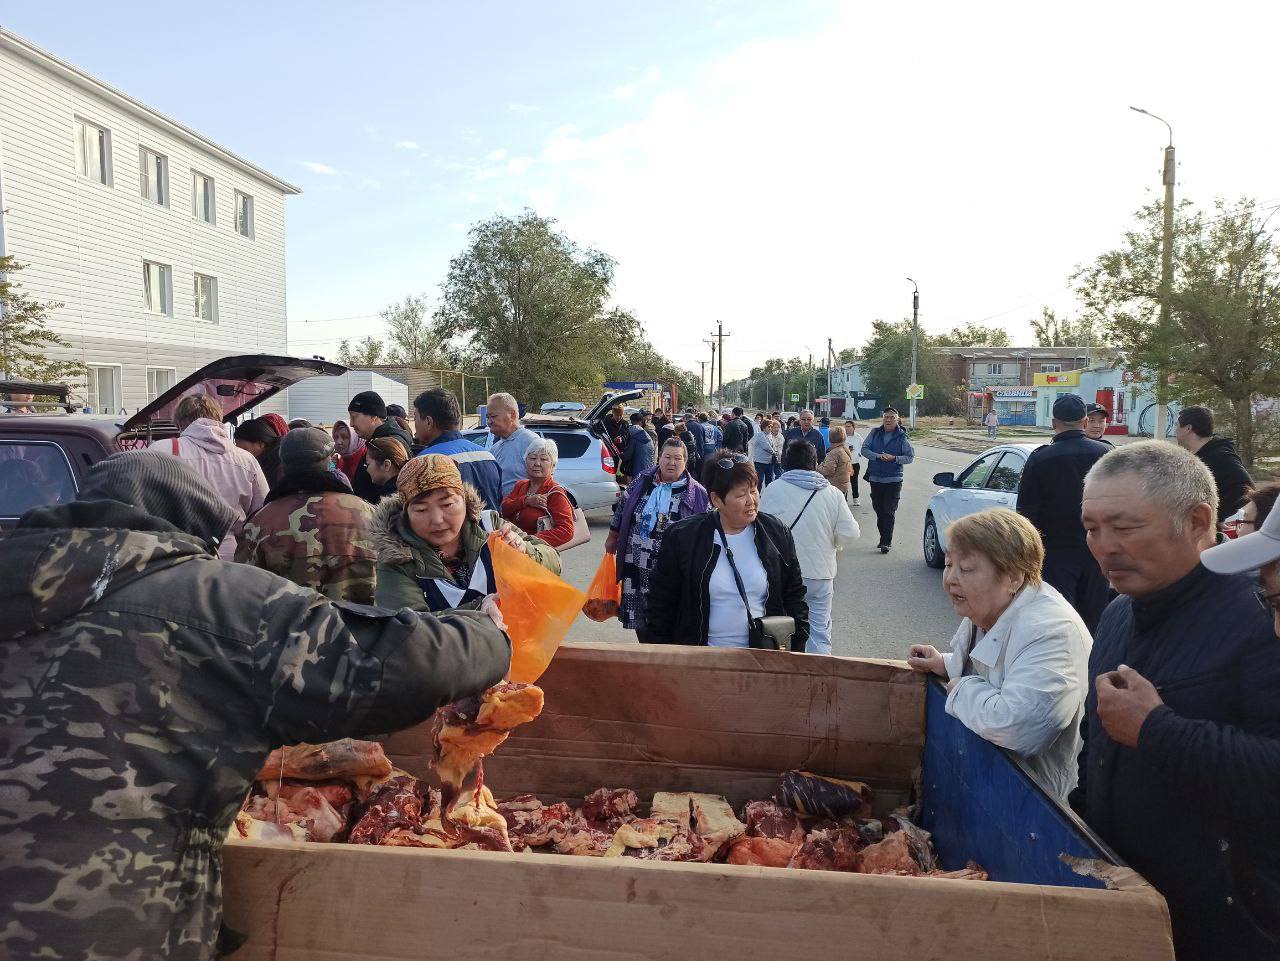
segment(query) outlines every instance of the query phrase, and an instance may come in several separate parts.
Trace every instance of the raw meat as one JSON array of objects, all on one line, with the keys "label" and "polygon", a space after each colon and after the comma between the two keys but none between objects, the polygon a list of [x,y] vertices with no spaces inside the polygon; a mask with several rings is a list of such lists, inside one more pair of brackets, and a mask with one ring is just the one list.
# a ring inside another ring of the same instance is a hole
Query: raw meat
[{"label": "raw meat", "polygon": [[888,835],[881,841],[865,848],[862,852],[860,869],[862,873],[875,874],[890,874],[916,876],[922,873],[920,865],[913,854],[911,842],[903,831],[897,831]]},{"label": "raw meat", "polygon": [[278,794],[284,802],[288,802],[294,797],[305,792],[318,792],[336,809],[340,810],[355,800],[355,791],[350,781],[335,780],[311,782],[293,780],[261,782],[268,797],[275,798]]},{"label": "raw meat", "polygon": [[934,870],[927,872],[925,876],[938,878],[968,880],[976,880],[985,881],[990,879],[987,873],[981,866],[972,861],[968,861],[965,869],[953,871]]},{"label": "raw meat", "polygon": [[483,757],[491,753],[506,740],[512,729],[537,717],[543,708],[543,693],[540,688],[527,684],[502,683],[485,690],[481,695],[454,702],[437,711],[433,734],[434,755],[433,762],[441,781],[446,821],[461,793],[465,780],[476,771],[476,790],[483,786],[483,773],[479,766]]},{"label": "raw meat", "polygon": [[871,792],[869,786],[862,782],[832,778],[801,771],[793,770],[783,775],[781,789],[782,801],[802,815],[831,818],[838,820],[852,816],[865,816],[870,812]]},{"label": "raw meat", "polygon": [[766,801],[753,801],[746,804],[743,813],[747,835],[758,838],[786,840],[798,845],[804,840],[805,832],[796,813],[771,799]]},{"label": "raw meat", "polygon": [[629,849],[657,849],[662,842],[670,840],[680,828],[668,821],[650,818],[634,820],[619,827],[605,855],[609,857],[620,856]]},{"label": "raw meat", "polygon": [[555,850],[559,853],[569,855],[603,857],[613,842],[613,832],[594,827],[579,814],[575,814],[567,827],[566,835],[562,840],[555,842]]},{"label": "raw meat", "polygon": [[306,828],[310,840],[321,842],[329,842],[346,827],[346,817],[332,805],[324,794],[312,788],[303,788],[290,796],[281,806],[286,806],[298,816]]},{"label": "raw meat", "polygon": [[358,776],[370,776],[385,777],[391,773],[392,767],[379,743],[349,739],[340,740],[317,745],[301,744],[279,748],[271,752],[258,775],[258,779],[263,782],[290,778],[313,781],[335,779],[348,779]]},{"label": "raw meat", "polygon": [[890,815],[890,819],[899,831],[905,835],[913,857],[923,871],[928,872],[938,869],[931,839],[931,834],[918,826],[901,814],[895,812]]},{"label": "raw meat", "polygon": [[710,861],[726,851],[731,842],[745,833],[747,827],[736,818],[731,807],[723,796],[686,792],[676,793],[660,792],[654,795],[650,816],[671,821],[696,833],[703,840],[706,850],[700,859]]},{"label": "raw meat", "polygon": [[661,844],[656,848],[627,854],[642,860],[648,860],[672,862],[691,862],[710,861],[714,851],[698,834],[686,829],[677,828],[676,832],[665,844]]},{"label": "raw meat", "polygon": [[861,839],[854,828],[837,828],[811,831],[792,857],[787,867],[802,869],[855,872],[859,870]]},{"label": "raw meat", "polygon": [[548,846],[563,840],[568,833],[574,814],[568,804],[560,803],[544,806],[534,795],[523,795],[497,804],[497,811],[504,817],[513,850],[517,851]]},{"label": "raw meat", "polygon": [[728,864],[762,866],[786,869],[801,843],[785,838],[778,838],[754,836],[744,836],[732,842],[727,859]]},{"label": "raw meat", "polygon": [[[379,844],[385,835],[399,828],[405,828],[412,831],[420,827],[423,819],[423,797],[420,783],[408,774],[389,778],[371,792],[365,805],[363,813],[352,829],[349,838],[349,844]],[[428,794],[428,811],[435,806],[434,799]]]},{"label": "raw meat", "polygon": [[271,842],[281,842],[308,841],[306,829],[298,822],[280,823],[254,818],[246,811],[242,811],[237,814],[232,826],[228,833],[228,837]]},{"label": "raw meat", "polygon": [[636,815],[639,807],[639,799],[634,791],[627,789],[600,788],[584,798],[581,808],[582,816],[590,821],[606,823],[615,828]]}]

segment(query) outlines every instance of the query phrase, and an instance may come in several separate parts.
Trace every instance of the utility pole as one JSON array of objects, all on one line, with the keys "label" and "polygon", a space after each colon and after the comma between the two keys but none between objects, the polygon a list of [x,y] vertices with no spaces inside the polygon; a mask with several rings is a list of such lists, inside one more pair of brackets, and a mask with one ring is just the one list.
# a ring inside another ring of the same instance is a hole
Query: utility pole
[{"label": "utility pole", "polygon": [[717,326],[718,330],[716,335],[719,347],[719,383],[721,394],[721,399],[722,405],[724,400],[723,393],[724,390],[723,377],[724,346],[723,341],[727,335],[723,331],[723,322],[717,321]]},{"label": "utility pole", "polygon": [[711,350],[710,371],[707,395],[708,406],[712,405],[715,386],[715,375],[716,341],[713,339],[704,339],[703,342],[710,345]]},{"label": "utility pole", "polygon": [[826,362],[827,372],[827,379],[826,394],[828,398],[828,416],[830,416],[832,409],[832,403],[831,399],[832,393],[832,362],[833,358],[832,339],[828,337]]},{"label": "utility pole", "polygon": [[[1169,142],[1164,151],[1162,180],[1164,188],[1163,226],[1158,334],[1162,349],[1167,345],[1170,334],[1171,314],[1171,293],[1173,274],[1174,191],[1176,174],[1175,151],[1171,126],[1166,120],[1139,107],[1129,107],[1134,111],[1151,117],[1165,124],[1169,134]],[[1153,438],[1159,440],[1167,436],[1168,372],[1159,368],[1156,372],[1156,408]]]},{"label": "utility pole", "polygon": [[806,408],[811,410],[813,406],[814,384],[813,355],[811,349],[808,356],[809,375],[808,390]]},{"label": "utility pole", "polygon": [[[913,299],[912,336],[911,361],[911,385],[917,385],[918,318],[919,298],[918,286],[915,281],[908,277],[914,288]],[[917,402],[914,396],[910,399],[910,426],[913,431],[916,425]]]},{"label": "utility pole", "polygon": [[706,372],[706,360],[700,360],[700,389],[706,390],[705,378]]}]

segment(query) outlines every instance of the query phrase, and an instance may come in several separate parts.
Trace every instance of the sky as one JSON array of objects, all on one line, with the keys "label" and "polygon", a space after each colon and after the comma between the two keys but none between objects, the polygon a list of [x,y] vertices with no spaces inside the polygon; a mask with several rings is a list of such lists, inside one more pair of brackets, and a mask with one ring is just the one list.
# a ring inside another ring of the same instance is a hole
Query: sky
[{"label": "sky", "polygon": [[1068,279],[1074,267],[1119,244],[1135,210],[1158,193],[1166,127],[1127,108],[1139,105],[1171,121],[1178,152],[1178,195],[1205,204],[1247,196],[1280,205],[1280,125],[1274,124],[1274,38],[1280,34],[1280,4],[1272,2],[922,2],[903,4],[646,0],[643,5],[584,2],[258,3],[176,4],[157,17],[155,4],[4,0],[0,23],[302,188],[287,204],[287,272],[290,351],[334,356],[339,338],[382,334],[378,311],[409,294],[434,296],[473,223],[528,207],[553,218],[576,243],[604,250],[617,260],[614,303],[635,312],[658,349],[695,372],[717,321],[725,323],[727,380],[770,358],[861,346],[876,319],[910,316],[912,276],[920,286],[922,327],[937,333],[971,321],[1002,327],[1024,345],[1042,305],[1074,310]]}]

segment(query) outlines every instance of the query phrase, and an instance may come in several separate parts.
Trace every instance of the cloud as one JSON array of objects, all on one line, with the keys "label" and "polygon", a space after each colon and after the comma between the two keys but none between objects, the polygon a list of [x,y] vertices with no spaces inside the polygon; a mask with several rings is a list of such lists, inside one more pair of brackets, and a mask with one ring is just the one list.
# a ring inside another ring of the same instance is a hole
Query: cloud
[{"label": "cloud", "polygon": [[516,102],[507,104],[507,111],[519,113],[527,113],[536,112],[540,109],[539,106]]},{"label": "cloud", "polygon": [[461,232],[466,230],[466,223],[455,222],[448,225],[450,231]]},{"label": "cloud", "polygon": [[635,81],[615,87],[611,94],[612,98],[616,100],[629,100],[644,88],[656,85],[661,79],[661,71],[656,67],[651,66]]},{"label": "cloud", "polygon": [[412,140],[398,140],[394,145],[396,149],[411,151],[417,151],[421,149],[419,144]]},{"label": "cloud", "polygon": [[306,169],[315,174],[323,176],[340,176],[340,171],[333,167],[323,163],[312,161],[303,161],[302,164]]},{"label": "cloud", "polygon": [[504,161],[507,157],[507,150],[500,148],[491,152],[488,157],[489,161],[497,162]]},{"label": "cloud", "polygon": [[380,190],[382,185],[379,179],[368,177],[364,177],[358,185],[357,189],[362,191],[373,190]]},{"label": "cloud", "polygon": [[489,166],[473,169],[472,178],[477,181],[484,181],[509,177],[518,177],[524,175],[535,162],[535,158],[527,156],[508,157],[505,150],[499,150],[490,155],[490,160],[497,161]]}]

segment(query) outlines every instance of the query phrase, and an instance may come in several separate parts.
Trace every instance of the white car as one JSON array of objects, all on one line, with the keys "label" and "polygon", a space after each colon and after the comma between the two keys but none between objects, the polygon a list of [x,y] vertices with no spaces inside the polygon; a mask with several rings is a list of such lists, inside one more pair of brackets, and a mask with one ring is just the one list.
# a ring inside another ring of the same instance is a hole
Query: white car
[{"label": "white car", "polygon": [[945,563],[945,530],[953,521],[970,514],[997,507],[1015,509],[1021,476],[1029,454],[1043,444],[1037,443],[999,445],[984,452],[957,475],[952,472],[937,473],[932,480],[941,487],[930,499],[926,512],[923,536],[923,551],[926,565],[941,569]]}]

